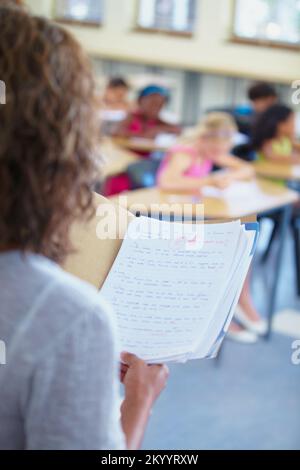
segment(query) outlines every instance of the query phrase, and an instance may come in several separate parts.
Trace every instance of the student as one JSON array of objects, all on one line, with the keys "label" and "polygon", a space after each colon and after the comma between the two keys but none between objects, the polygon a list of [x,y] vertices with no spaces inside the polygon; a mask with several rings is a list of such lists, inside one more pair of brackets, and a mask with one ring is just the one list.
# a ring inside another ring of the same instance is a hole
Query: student
[{"label": "student", "polygon": [[[211,185],[223,188],[229,185],[232,181],[251,177],[254,174],[251,166],[245,163],[239,159],[230,155],[233,138],[237,128],[233,119],[229,114],[223,113],[210,113],[205,117],[196,130],[194,135],[191,139],[187,139],[187,143],[182,145],[176,146],[168,152],[162,164],[158,174],[158,183],[160,187],[167,190],[199,192],[203,186]],[[214,166],[227,169],[226,174],[222,173],[212,173]]]},{"label": "student", "polygon": [[267,110],[271,106],[275,104],[278,100],[278,96],[276,91],[274,87],[268,83],[262,82],[257,82],[250,87],[248,91],[248,97],[250,101],[255,115],[261,114]]},{"label": "student", "polygon": [[123,353],[121,376],[125,389],[125,398],[121,407],[121,426],[119,422],[118,366],[119,356],[115,334],[113,314],[95,289],[65,273],[56,263],[61,262],[70,251],[69,232],[74,219],[86,218],[93,213],[91,189],[95,172],[98,127],[94,99],[94,84],[89,62],[74,39],[64,30],[46,20],[32,17],[16,9],[0,8],[0,76],[6,83],[6,105],[0,106],[1,133],[0,148],[0,336],[7,348],[7,364],[0,367],[0,449],[104,449],[135,448],[139,446],[152,405],[166,384],[167,370],[164,366],[149,366],[131,354]]},{"label": "student", "polygon": [[139,137],[153,139],[158,135],[164,133],[179,134],[181,130],[178,126],[164,122],[160,117],[160,114],[163,108],[169,100],[169,93],[167,89],[156,85],[151,85],[144,88],[139,94],[138,101],[137,110],[129,115],[127,119],[122,122],[114,135],[121,137]]},{"label": "student", "polygon": [[[220,188],[224,188],[234,181],[253,177],[253,169],[246,163],[230,155],[233,137],[237,127],[231,116],[225,113],[211,113],[205,117],[191,139],[186,144],[173,148],[167,155],[158,173],[158,185],[165,190],[201,193],[201,188],[206,185],[212,185]],[[238,308],[235,317],[241,325],[233,322],[230,328],[229,337],[237,341],[248,343],[254,343],[257,339],[257,335],[265,335],[267,327],[266,322],[262,320],[253,303],[250,293],[249,276],[245,283]],[[225,169],[227,173],[212,173],[214,166]]]},{"label": "student", "polygon": [[116,77],[110,79],[107,85],[103,96],[102,103],[102,108],[107,110],[126,111],[126,112],[130,110],[130,104],[128,101],[129,86],[125,79],[121,77]]},{"label": "student", "polygon": [[271,161],[281,163],[300,163],[300,144],[295,139],[295,115],[292,109],[282,104],[276,104],[267,109],[265,112],[260,115],[254,127],[252,143],[254,148],[257,152],[258,161]]}]

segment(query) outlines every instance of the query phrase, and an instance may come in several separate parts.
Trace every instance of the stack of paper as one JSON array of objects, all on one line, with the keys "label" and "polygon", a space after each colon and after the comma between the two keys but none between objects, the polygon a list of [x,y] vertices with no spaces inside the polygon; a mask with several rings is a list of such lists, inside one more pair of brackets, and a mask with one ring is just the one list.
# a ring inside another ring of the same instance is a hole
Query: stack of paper
[{"label": "stack of paper", "polygon": [[184,224],[164,222],[141,217],[131,222],[121,248],[101,291],[103,295],[113,306],[116,312],[122,350],[131,352],[150,363],[178,361],[215,356],[231,321],[251,262],[258,228],[257,223],[246,227],[240,221],[218,224]]}]

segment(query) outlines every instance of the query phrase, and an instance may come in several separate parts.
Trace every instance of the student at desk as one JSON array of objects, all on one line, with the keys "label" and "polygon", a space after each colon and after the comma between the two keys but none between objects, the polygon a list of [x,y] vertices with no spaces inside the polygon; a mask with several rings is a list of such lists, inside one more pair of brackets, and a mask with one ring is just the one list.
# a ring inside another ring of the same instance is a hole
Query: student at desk
[{"label": "student at desk", "polygon": [[121,77],[114,77],[109,80],[106,87],[104,94],[102,98],[102,109],[112,111],[123,111],[128,112],[131,106],[128,100],[128,95],[130,87],[126,80]]},{"label": "student at desk", "polygon": [[[1,134],[0,161],[0,338],[7,347],[7,364],[0,366],[0,449],[19,450],[89,450],[135,448],[139,446],[152,406],[166,383],[167,369],[163,366],[149,366],[128,352],[123,355],[121,368],[113,314],[96,289],[63,271],[58,265],[72,249],[69,238],[70,226],[77,219],[84,220],[94,213],[91,189],[98,168],[95,155],[98,139],[98,124],[94,98],[94,84],[90,64],[78,44],[68,32],[47,20],[30,16],[16,9],[0,8],[0,76],[6,83],[7,97],[6,104],[0,107]],[[125,398],[120,408],[119,375],[125,387]]]},{"label": "student at desk", "polygon": [[276,104],[267,109],[258,119],[254,128],[252,143],[254,148],[257,152],[258,161],[271,161],[279,163],[300,163],[300,143],[295,141],[295,114],[292,109],[282,104]]},{"label": "student at desk", "polygon": [[126,120],[124,120],[116,131],[115,136],[128,138],[133,137],[138,137],[152,139],[163,133],[178,134],[181,132],[180,127],[176,125],[167,123],[160,118],[160,114],[163,108],[169,100],[169,93],[167,89],[156,85],[151,85],[144,88],[140,93],[138,99],[138,103],[136,111],[131,113]]},{"label": "student at desk", "polygon": [[[231,116],[225,113],[210,113],[201,123],[195,134],[187,144],[175,147],[167,154],[158,174],[158,184],[162,189],[176,191],[201,192],[201,188],[208,185],[212,185],[222,189],[227,187],[232,182],[236,180],[247,179],[253,175],[253,169],[246,163],[230,155],[233,137],[236,131],[236,126]],[[260,318],[251,299],[249,277],[244,286],[235,318],[241,324],[233,323],[230,328],[229,335],[232,339],[242,342],[252,343],[257,340],[257,335],[265,334],[267,327],[266,322]],[[212,173],[214,166],[228,170],[225,174],[220,172]]]},{"label": "student at desk", "polygon": [[[254,173],[250,165],[235,157],[230,155],[230,151],[232,146],[232,141],[237,129],[236,125],[233,119],[229,114],[216,112],[207,115],[196,130],[194,135],[184,143],[171,149],[166,156],[162,164],[158,173],[158,183],[161,188],[169,190],[182,191],[188,190],[198,192],[203,186],[212,185],[221,188],[225,188],[233,181],[251,177]],[[229,171],[225,173],[212,173],[213,167],[225,168]]]}]

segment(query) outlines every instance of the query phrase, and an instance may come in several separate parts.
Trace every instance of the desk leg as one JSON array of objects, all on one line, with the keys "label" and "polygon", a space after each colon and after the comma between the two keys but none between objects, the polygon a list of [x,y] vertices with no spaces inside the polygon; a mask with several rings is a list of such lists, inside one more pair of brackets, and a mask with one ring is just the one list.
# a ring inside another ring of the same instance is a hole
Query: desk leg
[{"label": "desk leg", "polygon": [[275,312],[277,295],[278,288],[280,277],[280,273],[282,268],[283,262],[283,254],[285,244],[285,240],[287,235],[290,223],[292,211],[292,206],[287,206],[282,209],[280,220],[279,231],[279,242],[278,251],[275,263],[274,273],[274,277],[270,293],[270,297],[268,311],[268,330],[266,336],[267,340],[270,337],[271,333],[273,318]]},{"label": "desk leg", "polygon": [[300,228],[296,223],[293,227],[294,248],[295,257],[296,275],[297,292],[298,298],[300,295]]}]

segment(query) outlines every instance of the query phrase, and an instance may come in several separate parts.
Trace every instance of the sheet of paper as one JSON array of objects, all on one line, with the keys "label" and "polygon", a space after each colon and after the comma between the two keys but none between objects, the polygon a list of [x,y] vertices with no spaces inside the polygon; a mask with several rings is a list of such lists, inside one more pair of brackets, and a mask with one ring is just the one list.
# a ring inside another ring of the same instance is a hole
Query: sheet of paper
[{"label": "sheet of paper", "polygon": [[[233,183],[227,188],[223,190],[210,186],[205,187],[201,190],[204,197],[222,199],[226,204],[233,217],[237,215],[242,216],[245,214],[256,213],[259,201],[259,206],[265,205],[266,209],[270,206],[273,207],[275,202],[283,200],[281,194],[278,195],[274,194],[268,194],[262,190],[256,181],[238,181]],[[239,205],[237,208],[237,201],[239,201]],[[234,214],[237,210],[238,214]]]},{"label": "sheet of paper", "polygon": [[252,231],[246,231],[241,239],[241,243],[236,255],[236,262],[225,295],[220,301],[218,308],[206,333],[204,339],[199,346],[198,350],[190,356],[193,358],[214,357],[216,350],[218,350],[222,342],[234,315],[237,304],[240,297],[241,291],[251,263],[252,257],[252,250],[256,232]]},{"label": "sheet of paper", "polygon": [[293,165],[292,170],[292,176],[296,177],[294,178],[299,178],[300,176],[300,165],[296,164],[298,165]]},{"label": "sheet of paper", "polygon": [[[121,339],[122,348],[136,354],[143,359],[153,362],[157,359],[185,354],[196,342],[200,341],[226,288],[240,236],[241,227],[239,222],[214,225],[204,225],[204,244],[199,250],[187,250],[185,239],[176,244],[176,240],[154,237],[142,220],[138,219],[131,223],[131,230],[137,237],[126,237],[102,290],[103,296],[112,303],[116,313]],[[194,230],[190,225],[189,231]]]}]

